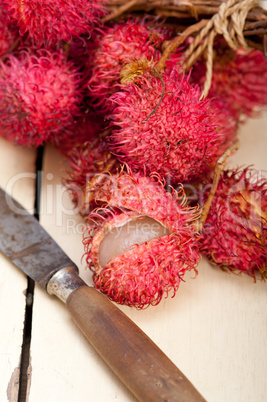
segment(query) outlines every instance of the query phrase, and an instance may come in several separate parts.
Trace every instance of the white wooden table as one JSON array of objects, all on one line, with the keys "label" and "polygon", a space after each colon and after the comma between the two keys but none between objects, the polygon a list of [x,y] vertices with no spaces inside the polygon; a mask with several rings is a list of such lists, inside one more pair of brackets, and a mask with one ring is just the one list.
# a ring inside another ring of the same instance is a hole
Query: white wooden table
[{"label": "white wooden table", "polygon": [[[163,300],[158,306],[141,311],[126,307],[120,307],[137,325],[143,329],[188,377],[209,402],[262,402],[267,400],[267,314],[266,310],[267,296],[267,282],[256,282],[245,276],[241,277],[225,273],[211,266],[203,259],[197,279],[193,280],[187,274],[186,283],[182,283],[175,298]],[[136,401],[133,397],[104,363],[76,328],[64,306],[59,300],[46,294],[36,285],[34,296],[28,394],[28,402],[99,402],[115,400],[119,402]],[[0,256],[0,401],[17,401],[21,350],[24,322],[26,277],[4,257]],[[62,171],[65,162],[63,157],[51,147],[47,147],[44,156],[42,198],[40,222],[79,267],[81,275],[88,284],[92,284],[91,274],[80,260],[84,250],[81,241],[82,219],[73,213],[71,203],[61,184]],[[36,151],[17,147],[0,138],[0,186],[5,188],[29,209],[33,207],[35,161]],[[240,133],[241,145],[237,154],[228,161],[228,166],[234,167],[244,164],[253,164],[258,169],[267,170],[267,112],[262,118],[249,121]]]}]

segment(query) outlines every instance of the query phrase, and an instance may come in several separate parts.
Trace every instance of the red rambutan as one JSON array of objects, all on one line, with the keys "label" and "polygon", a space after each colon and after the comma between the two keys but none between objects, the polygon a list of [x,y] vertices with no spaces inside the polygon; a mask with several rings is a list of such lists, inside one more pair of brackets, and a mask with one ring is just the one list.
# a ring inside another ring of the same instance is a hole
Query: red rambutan
[{"label": "red rambutan", "polygon": [[85,0],[44,0],[40,1],[36,0],[4,0],[3,7],[7,12],[17,23],[20,28],[21,35],[28,33],[31,38],[39,45],[55,45],[61,41],[70,42],[73,37],[79,36],[84,33],[90,34],[96,25],[100,25],[100,17],[102,17],[104,12],[103,3],[99,1]]},{"label": "red rambutan", "polygon": [[[116,157],[109,152],[107,144],[103,138],[92,135],[89,141],[83,143],[75,147],[70,151],[69,149],[67,155],[70,168],[64,181],[64,184],[70,193],[73,203],[78,210],[81,216],[85,217],[95,208],[100,206],[100,203],[96,203],[91,190],[94,187],[95,183],[101,181],[104,174],[116,172],[120,165]],[[62,141],[58,144],[62,148],[60,145]]]},{"label": "red rambutan", "polygon": [[68,155],[76,152],[79,153],[77,148],[83,148],[83,144],[88,143],[88,145],[91,141],[95,141],[103,130],[104,123],[103,123],[102,119],[97,118],[91,111],[86,111],[88,112],[84,113],[76,119],[74,121],[71,125],[66,128],[53,137],[53,143],[55,146],[63,155],[68,156]]},{"label": "red rambutan", "polygon": [[0,9],[0,57],[1,57],[12,48],[12,47],[18,38],[19,36],[16,27],[11,24],[7,19],[6,15],[2,9]]},{"label": "red rambutan", "polygon": [[259,271],[261,275],[266,277],[267,269],[267,238],[266,234],[267,226],[267,180],[260,177],[261,173],[246,167],[244,170],[225,171],[222,175],[210,210],[200,238],[200,251],[213,263],[218,265],[223,269],[227,269],[231,271],[243,272],[255,278],[255,273]]},{"label": "red rambutan", "polygon": [[0,128],[4,132],[7,139],[28,146],[38,146],[45,141],[49,141],[61,131],[73,123],[74,116],[79,114],[79,103],[82,97],[79,87],[80,78],[72,64],[66,61],[66,57],[63,53],[59,52],[50,53],[46,51],[41,51],[35,55],[30,55],[23,51],[18,58],[11,55],[7,57],[5,62],[0,62],[0,111],[1,117]]},{"label": "red rambutan", "polygon": [[[149,62],[153,61],[155,62],[159,60],[161,56],[160,48],[162,43],[171,37],[173,31],[168,29],[159,23],[157,19],[150,19],[146,18],[138,19],[129,18],[127,21],[119,22],[110,27],[106,27],[101,35],[96,38],[93,51],[89,55],[88,65],[91,75],[88,83],[89,93],[92,100],[92,104],[103,113],[109,110],[107,99],[116,89],[116,85],[119,83],[121,70],[127,63],[131,62],[135,59],[146,58]],[[172,54],[166,65],[167,68],[176,65],[181,59],[181,55],[177,54]]]},{"label": "red rambutan", "polygon": [[[215,55],[213,65],[213,71],[212,82],[210,90],[210,96],[220,97],[232,108],[242,115],[251,116],[261,108],[267,104],[267,63],[262,52],[258,50],[252,50],[248,52],[240,48],[237,52],[225,47],[223,41],[219,41],[215,47]],[[202,86],[205,81],[206,69],[205,62],[202,60],[195,64],[191,76],[193,82]]]},{"label": "red rambutan", "polygon": [[239,131],[239,127],[240,123],[239,114],[237,110],[231,107],[231,105],[224,101],[224,99],[218,96],[212,96],[214,97],[209,96],[208,98],[210,103],[210,107],[218,112],[218,124],[217,128],[221,136],[219,154],[222,155],[233,143],[237,139]]},{"label": "red rambutan", "polygon": [[140,170],[147,173],[156,171],[164,178],[169,179],[173,182],[183,182],[198,178],[213,166],[223,151],[220,147],[226,140],[226,135],[223,131],[226,124],[221,117],[221,111],[214,108],[214,103],[207,99],[199,101],[200,93],[198,87],[190,85],[188,78],[184,74],[180,74],[178,69],[173,69],[170,73],[161,75],[165,85],[165,93],[162,99],[162,91],[163,87],[161,79],[148,74],[138,78],[135,82],[121,86],[121,91],[115,93],[109,98],[115,107],[110,117],[111,123],[114,127],[110,137],[112,150],[122,162],[126,162],[132,170]]},{"label": "red rambutan", "polygon": [[166,192],[162,184],[154,179],[136,174],[121,173],[117,175],[107,175],[101,179],[101,183],[96,183],[93,191],[95,199],[106,203],[108,210],[103,210],[107,214],[93,213],[89,215],[89,221],[94,221],[95,225],[89,227],[84,239],[87,263],[94,272],[93,278],[96,287],[117,303],[140,308],[158,304],[164,296],[171,292],[175,295],[185,272],[192,269],[197,273],[196,268],[200,260],[194,227],[191,223],[196,218],[198,213],[196,209],[186,207],[184,193],[181,187],[179,193],[173,190],[171,194]]}]

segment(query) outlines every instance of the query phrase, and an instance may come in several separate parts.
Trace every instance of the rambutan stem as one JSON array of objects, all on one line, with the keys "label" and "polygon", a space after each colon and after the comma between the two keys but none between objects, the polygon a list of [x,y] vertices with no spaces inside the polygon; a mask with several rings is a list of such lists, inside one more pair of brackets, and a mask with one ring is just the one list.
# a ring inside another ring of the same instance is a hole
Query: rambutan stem
[{"label": "rambutan stem", "polygon": [[65,42],[63,47],[67,57],[69,56],[70,46],[70,42]]},{"label": "rambutan stem", "polygon": [[201,21],[195,24],[188,27],[185,31],[175,38],[167,43],[167,45],[159,61],[156,66],[158,71],[160,72],[164,70],[165,64],[167,60],[171,53],[174,53],[179,46],[184,42],[186,38],[196,32],[197,32],[207,25],[207,24],[209,20],[201,20]]},{"label": "rambutan stem", "polygon": [[238,150],[239,146],[239,141],[237,140],[230,146],[218,160],[216,164],[213,181],[212,184],[208,197],[203,207],[202,212],[199,219],[196,222],[197,229],[200,233],[202,231],[203,227],[208,216],[209,211],[211,206],[217,189],[221,174],[225,168],[226,162],[228,158],[234,151]]},{"label": "rambutan stem", "polygon": [[111,133],[112,129],[111,127],[110,127],[106,129],[99,134],[99,138],[102,140],[103,140]]},{"label": "rambutan stem", "polygon": [[153,68],[152,71],[152,75],[153,75],[158,78],[159,78],[162,84],[162,92],[160,100],[156,107],[142,123],[143,124],[148,120],[149,120],[150,117],[155,114],[161,103],[163,99],[165,92],[165,83],[162,76],[161,75],[157,70],[158,69]]}]

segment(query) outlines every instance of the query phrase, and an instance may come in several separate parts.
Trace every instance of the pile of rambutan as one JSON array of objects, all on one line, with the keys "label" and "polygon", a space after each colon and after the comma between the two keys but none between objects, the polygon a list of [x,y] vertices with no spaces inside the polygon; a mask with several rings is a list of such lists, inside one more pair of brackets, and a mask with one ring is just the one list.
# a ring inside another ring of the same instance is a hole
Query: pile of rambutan
[{"label": "pile of rambutan", "polygon": [[[206,77],[206,59],[204,54],[188,72],[184,68],[185,50],[193,39],[182,34],[172,20],[155,17],[152,12],[143,13],[108,13],[108,5],[100,0],[56,1],[0,0],[0,135],[21,146],[36,147],[51,143],[65,156],[69,166],[64,184],[68,189],[74,205],[88,224],[83,239],[87,264],[92,271],[95,286],[115,302],[141,308],[157,304],[168,294],[175,295],[187,270],[196,274],[201,255],[225,270],[245,273],[252,277],[266,277],[267,263],[266,215],[267,201],[267,179],[261,178],[252,168],[218,171],[219,162],[235,145],[239,135],[239,127],[246,119],[259,113],[267,103],[267,62],[258,45],[248,51],[242,48],[233,51],[221,37],[215,41],[212,79],[208,96],[202,97],[202,91]],[[208,182],[212,189],[210,193],[206,191],[195,205],[190,204],[186,194],[187,185],[207,188]],[[171,45],[178,38],[181,44],[175,49]]]}]

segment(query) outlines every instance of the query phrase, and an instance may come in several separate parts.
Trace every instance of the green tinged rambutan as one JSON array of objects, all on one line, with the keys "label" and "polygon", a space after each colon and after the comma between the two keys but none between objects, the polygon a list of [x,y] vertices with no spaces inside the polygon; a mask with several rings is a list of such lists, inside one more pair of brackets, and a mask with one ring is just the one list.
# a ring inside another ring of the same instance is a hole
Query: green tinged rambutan
[{"label": "green tinged rambutan", "polygon": [[101,209],[90,214],[88,218],[89,222],[94,222],[93,226],[89,226],[84,238],[87,264],[94,273],[93,278],[95,286],[115,302],[141,308],[158,304],[162,298],[170,293],[174,296],[186,271],[192,270],[197,274],[197,266],[200,259],[194,227],[191,223],[195,220],[198,214],[197,209],[187,207],[182,186],[179,192],[173,191],[169,194],[156,177],[145,177],[139,174],[121,172],[116,175],[107,175],[98,183],[92,189],[94,199],[106,203],[106,209]]},{"label": "green tinged rambutan", "polygon": [[200,250],[212,263],[216,264],[222,268],[235,272],[243,272],[254,278],[257,272],[266,278],[267,267],[267,179],[261,177],[261,173],[250,168],[224,171],[222,175],[210,210],[200,238]]},{"label": "green tinged rambutan", "polygon": [[19,144],[29,146],[38,146],[46,141],[53,141],[54,137],[65,128],[73,124],[74,117],[80,114],[79,104],[82,99],[82,95],[79,86],[80,78],[72,63],[66,60],[66,56],[61,52],[50,52],[42,50],[33,55],[26,52],[22,52],[16,57],[12,55],[7,56],[4,62],[0,61],[0,112],[1,116],[0,129],[8,140],[13,141]]}]

